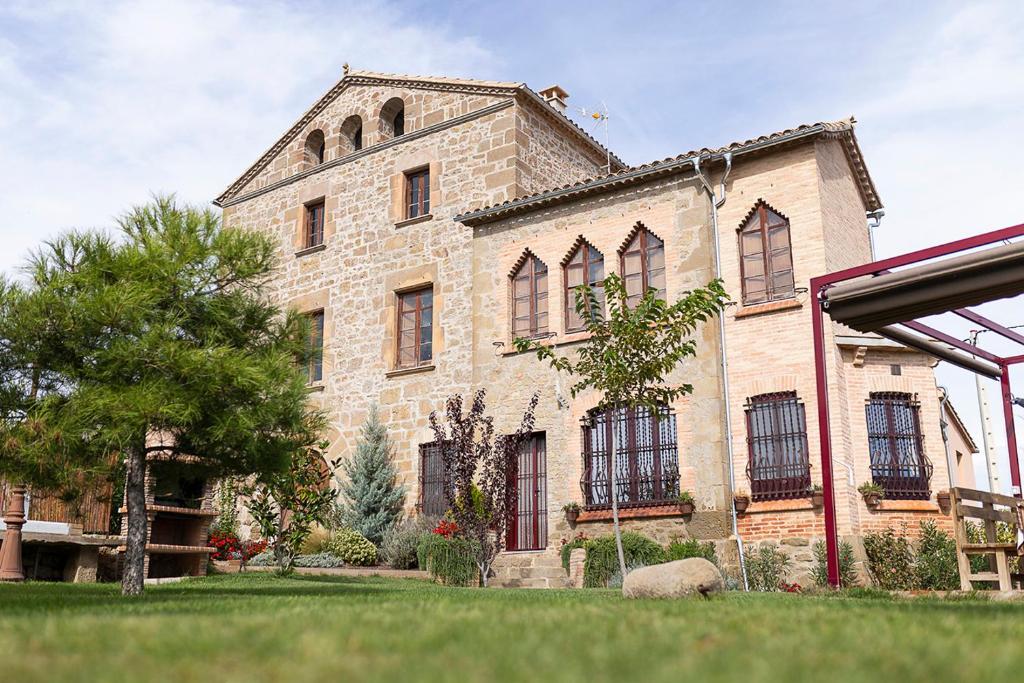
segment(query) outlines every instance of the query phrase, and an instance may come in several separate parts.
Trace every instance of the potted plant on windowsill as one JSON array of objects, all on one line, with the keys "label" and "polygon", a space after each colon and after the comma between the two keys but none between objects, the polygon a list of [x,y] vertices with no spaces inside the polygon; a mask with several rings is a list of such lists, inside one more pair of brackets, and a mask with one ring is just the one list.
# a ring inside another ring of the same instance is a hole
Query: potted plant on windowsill
[{"label": "potted plant on windowsill", "polygon": [[742,515],[748,509],[751,501],[750,495],[744,492],[745,493],[738,493],[734,495],[734,506],[737,513]]},{"label": "potted plant on windowsill", "polygon": [[685,517],[693,514],[695,510],[695,501],[693,496],[689,491],[685,490],[680,492],[678,499],[678,506],[680,511]]},{"label": "potted plant on windowsill", "polygon": [[575,524],[579,516],[581,510],[580,505],[574,502],[570,502],[563,506],[563,512],[565,513],[566,521],[571,525]]},{"label": "potted plant on windowsill", "polygon": [[811,500],[812,504],[815,508],[822,508],[824,504],[824,493],[821,485],[812,485],[808,490],[808,494]]},{"label": "potted plant on windowsill", "polygon": [[884,497],[884,489],[878,483],[872,482],[865,482],[858,487],[858,490],[861,494],[868,508],[875,509],[879,507],[881,501]]}]

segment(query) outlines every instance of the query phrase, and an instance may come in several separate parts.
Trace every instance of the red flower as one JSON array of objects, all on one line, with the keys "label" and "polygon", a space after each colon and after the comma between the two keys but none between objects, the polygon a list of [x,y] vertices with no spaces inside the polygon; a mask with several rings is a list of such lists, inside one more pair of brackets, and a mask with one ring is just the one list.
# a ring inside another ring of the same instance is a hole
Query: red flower
[{"label": "red flower", "polygon": [[440,535],[446,538],[450,538],[454,535],[458,533],[459,529],[458,525],[454,522],[450,521],[446,519],[442,519],[433,531],[434,534]]}]

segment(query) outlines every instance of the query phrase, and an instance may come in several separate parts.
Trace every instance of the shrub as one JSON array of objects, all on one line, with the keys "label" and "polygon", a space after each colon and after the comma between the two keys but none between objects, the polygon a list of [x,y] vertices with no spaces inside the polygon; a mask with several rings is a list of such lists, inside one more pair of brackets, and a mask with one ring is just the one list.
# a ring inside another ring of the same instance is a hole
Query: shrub
[{"label": "shrub", "polygon": [[341,558],[345,563],[356,566],[369,566],[377,563],[377,550],[374,544],[357,531],[350,529],[342,529],[335,534],[322,548],[321,552],[329,553]]},{"label": "shrub", "polygon": [[560,550],[561,562],[564,570],[568,573],[569,569],[570,555],[572,550],[578,548],[585,548],[589,540],[583,532],[579,532],[576,537],[569,541],[564,541]]},{"label": "shrub", "polygon": [[898,536],[891,527],[881,532],[871,533],[864,535],[864,546],[868,564],[868,570],[873,582],[877,587],[887,590],[909,590],[915,585],[913,548],[903,534]]},{"label": "shrub", "polygon": [[320,526],[315,526],[301,544],[299,550],[299,554],[310,555],[323,552],[331,541],[332,535],[328,529]]},{"label": "shrub", "polygon": [[761,546],[758,550],[747,558],[746,565],[749,585],[752,591],[771,592],[779,591],[787,578],[790,565],[790,558],[775,545],[769,543]]},{"label": "shrub", "polygon": [[916,587],[921,589],[942,590],[955,590],[960,588],[959,570],[957,565],[955,540],[948,534],[939,529],[933,521],[928,520],[921,523],[921,536],[914,570]]},{"label": "shrub", "polygon": [[426,569],[432,577],[447,585],[464,586],[474,583],[479,580],[479,570],[476,563],[476,551],[471,540],[460,537],[449,537],[436,533],[421,535],[417,550],[417,556],[420,567]]},{"label": "shrub", "polygon": [[323,552],[314,554],[305,554],[296,556],[293,563],[295,567],[318,568],[334,568],[344,566],[344,561],[340,557],[328,552]]},{"label": "shrub", "polygon": [[275,556],[272,550],[265,550],[255,555],[246,563],[251,566],[261,567],[268,566],[274,566],[276,562]]},{"label": "shrub", "polygon": [[242,545],[237,536],[233,533],[228,533],[214,530],[210,535],[208,542],[208,547],[215,548],[214,552],[210,556],[210,560],[229,560],[242,559]]},{"label": "shrub", "polygon": [[401,515],[406,493],[405,487],[399,480],[399,473],[394,461],[394,449],[378,409],[374,403],[361,429],[354,456],[344,463],[345,481],[341,487],[344,511],[343,516],[348,525],[376,544],[382,543],[384,534],[397,523]]},{"label": "shrub", "polygon": [[410,569],[418,566],[417,549],[421,537],[425,534],[429,534],[434,525],[432,521],[423,517],[415,519],[407,519],[392,527],[384,536],[380,551],[381,560],[389,566],[395,569]]},{"label": "shrub", "polygon": [[712,541],[702,542],[696,539],[677,540],[670,542],[667,549],[667,560],[672,561],[696,557],[700,557],[708,560],[717,565],[717,561],[715,545]]},{"label": "shrub", "polygon": [[[609,535],[592,540],[586,545],[587,553],[584,568],[584,585],[588,587],[605,587],[618,568],[617,554],[614,536]],[[621,533],[624,557],[627,567],[648,566],[665,562],[667,557],[664,549],[652,539],[635,532],[628,531]]]},{"label": "shrub", "polygon": [[[855,560],[852,544],[842,540],[839,545],[839,570],[842,587],[851,587],[857,585],[857,574],[854,566]],[[812,577],[816,586],[821,587],[828,587],[827,556],[827,547],[824,540],[818,540],[813,547],[813,552],[815,563],[812,569]]]}]

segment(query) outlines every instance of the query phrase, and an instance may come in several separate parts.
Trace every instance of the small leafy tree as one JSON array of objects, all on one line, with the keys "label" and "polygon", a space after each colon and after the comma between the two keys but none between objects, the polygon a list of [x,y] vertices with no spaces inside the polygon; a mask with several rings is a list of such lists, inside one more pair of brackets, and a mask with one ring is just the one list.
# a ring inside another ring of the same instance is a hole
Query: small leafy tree
[{"label": "small leafy tree", "polygon": [[398,481],[399,474],[394,462],[394,450],[387,433],[387,427],[381,422],[378,407],[373,405],[362,428],[354,457],[344,462],[344,470],[347,480],[341,487],[344,509],[343,517],[346,523],[376,545],[380,546],[386,533],[400,519],[406,496],[405,486]]},{"label": "small leafy tree", "polygon": [[[517,351],[535,351],[540,360],[549,362],[552,367],[576,378],[570,390],[573,397],[585,391],[596,390],[601,396],[597,409],[618,411],[624,408],[644,407],[657,415],[662,406],[692,392],[691,384],[669,385],[666,378],[683,359],[696,355],[696,343],[692,336],[698,326],[720,312],[728,298],[720,280],[711,281],[706,287],[687,292],[684,297],[672,304],[658,298],[655,290],[649,288],[634,306],[630,308],[624,281],[613,273],[602,282],[609,308],[606,318],[594,289],[585,284],[575,288],[575,310],[584,321],[589,337],[578,348],[575,358],[557,356],[552,348],[530,339],[516,338],[513,343]],[[611,480],[613,524],[620,570],[623,577],[627,571],[622,545],[618,506],[618,486],[616,480],[617,429],[611,429]]]},{"label": "small leafy tree", "polygon": [[325,479],[322,456],[313,448],[295,452],[286,470],[263,473],[246,490],[247,499],[245,504],[273,553],[280,574],[292,572],[295,558],[316,524],[325,524],[337,494]]},{"label": "small leafy tree", "polygon": [[442,444],[441,453],[447,499],[453,502],[449,515],[457,526],[459,535],[466,538],[478,570],[481,585],[486,586],[493,561],[504,547],[509,520],[516,503],[509,481],[517,466],[519,453],[533,430],[535,410],[539,396],[533,396],[517,430],[512,434],[494,435],[493,418],[485,414],[485,390],[481,389],[475,394],[469,411],[465,412],[461,395],[451,396],[446,403],[444,424],[433,411],[429,420],[437,443]]}]

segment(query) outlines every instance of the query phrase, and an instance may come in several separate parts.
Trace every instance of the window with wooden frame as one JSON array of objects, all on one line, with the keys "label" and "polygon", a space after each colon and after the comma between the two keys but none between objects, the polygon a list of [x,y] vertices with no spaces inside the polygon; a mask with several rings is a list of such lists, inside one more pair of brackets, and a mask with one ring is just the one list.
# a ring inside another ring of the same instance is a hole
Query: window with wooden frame
[{"label": "window with wooden frame", "polygon": [[405,173],[405,204],[406,208],[405,219],[412,219],[430,214],[430,180],[429,167]]},{"label": "window with wooden frame", "polygon": [[743,301],[744,305],[756,304],[795,297],[795,290],[789,221],[761,200],[753,209],[739,229],[739,247]]},{"label": "window with wooden frame", "polygon": [[442,517],[450,507],[448,479],[442,456],[442,448],[435,442],[419,445],[420,464],[419,509],[421,514],[427,517]]},{"label": "window with wooden frame", "polygon": [[747,474],[750,481],[753,500],[768,500],[805,497],[811,484],[805,407],[798,399],[795,390],[760,395],[749,398],[746,407],[748,454]]},{"label": "window with wooden frame", "polygon": [[871,392],[866,407],[866,416],[872,480],[883,487],[886,498],[899,499],[928,499],[930,495],[930,478],[934,469],[924,452],[923,437],[920,422],[920,406],[915,397],[909,393],[893,392]]},{"label": "window with wooden frame", "polygon": [[604,411],[591,411],[584,423],[582,436],[584,457],[581,485],[587,509],[607,508],[611,506],[611,456],[614,428],[616,486],[619,505],[623,507],[674,505],[678,503],[680,484],[677,435],[675,415],[668,406],[662,405],[655,412],[645,407],[609,409]]},{"label": "window with wooden frame", "polygon": [[432,335],[433,289],[431,284],[418,289],[398,293],[397,366],[401,368],[410,368],[429,364],[432,360]]},{"label": "window with wooden frame", "polygon": [[627,305],[632,306],[639,302],[647,290],[654,289],[658,299],[666,300],[665,258],[663,241],[638,223],[631,236],[620,251],[620,268],[627,295]]},{"label": "window with wooden frame", "polygon": [[547,267],[539,258],[527,251],[520,260],[518,265],[511,275],[512,305],[512,336],[531,338],[545,336],[548,331],[548,306]]},{"label": "window with wooden frame", "polygon": [[324,333],[324,310],[308,313],[310,321],[310,328],[307,346],[307,376],[310,383],[322,381],[323,377],[323,355]]},{"label": "window with wooden frame", "polygon": [[604,262],[602,253],[587,242],[581,239],[576,247],[563,263],[565,311],[565,332],[578,332],[586,328],[586,322],[576,308],[576,288],[584,284],[590,286],[597,300],[598,311],[603,311],[604,303],[604,293],[602,285],[604,277]]},{"label": "window with wooden frame", "polygon": [[305,205],[305,222],[303,247],[307,249],[324,244],[324,230],[325,204],[324,199]]},{"label": "window with wooden frame", "polygon": [[540,550],[547,547],[547,524],[546,447],[545,433],[532,434],[524,443],[515,462],[515,469],[509,473],[510,497],[515,503],[515,508],[509,510],[510,517],[506,541],[507,549],[511,551]]}]

